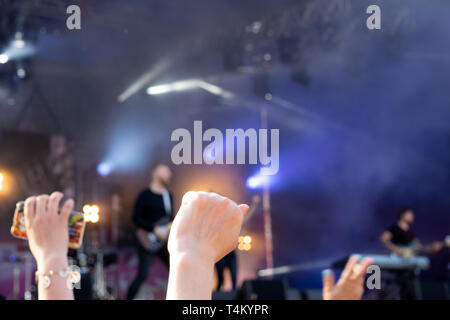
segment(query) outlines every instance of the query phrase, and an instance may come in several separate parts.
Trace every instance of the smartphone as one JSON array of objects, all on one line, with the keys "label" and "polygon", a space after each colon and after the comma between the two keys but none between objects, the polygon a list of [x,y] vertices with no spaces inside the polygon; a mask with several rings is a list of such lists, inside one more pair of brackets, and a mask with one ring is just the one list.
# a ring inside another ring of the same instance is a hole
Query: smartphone
[{"label": "smartphone", "polygon": [[[73,249],[77,249],[81,247],[86,223],[84,217],[83,213],[73,211],[69,217],[69,248]],[[17,238],[23,239],[27,239],[25,223],[24,216],[24,202],[20,200],[16,205],[13,221],[11,228],[11,235]]]}]

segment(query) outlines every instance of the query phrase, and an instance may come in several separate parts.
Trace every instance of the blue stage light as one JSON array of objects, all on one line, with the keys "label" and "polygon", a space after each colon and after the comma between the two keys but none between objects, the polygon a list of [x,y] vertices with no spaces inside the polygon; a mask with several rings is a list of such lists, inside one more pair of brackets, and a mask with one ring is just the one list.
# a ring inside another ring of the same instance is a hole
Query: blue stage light
[{"label": "blue stage light", "polygon": [[102,162],[98,164],[97,169],[98,174],[103,177],[107,176],[111,173],[112,169],[112,167],[109,163],[103,162]]},{"label": "blue stage light", "polygon": [[251,176],[247,178],[246,184],[249,189],[255,189],[260,188],[269,183],[270,182],[270,178],[268,175],[264,175],[259,174],[252,176]]}]

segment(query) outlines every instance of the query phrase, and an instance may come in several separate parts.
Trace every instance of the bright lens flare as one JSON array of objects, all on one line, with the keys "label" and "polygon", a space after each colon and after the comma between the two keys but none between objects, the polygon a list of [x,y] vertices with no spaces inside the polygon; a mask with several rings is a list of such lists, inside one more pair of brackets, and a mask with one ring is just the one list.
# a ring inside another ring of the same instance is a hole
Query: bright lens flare
[{"label": "bright lens flare", "polygon": [[4,54],[0,54],[0,64],[4,64],[8,62],[9,59],[8,55]]},{"label": "bright lens flare", "polygon": [[100,212],[100,208],[98,207],[100,206],[87,204],[83,206],[83,211],[86,222],[96,223],[99,222],[100,218],[99,214]]},{"label": "bright lens flare", "polygon": [[104,162],[100,162],[97,167],[97,171],[100,176],[104,177],[108,176],[111,172],[112,171],[112,167],[110,163]]},{"label": "bright lens flare", "polygon": [[100,218],[98,213],[91,213],[90,222],[95,223],[99,222],[99,218]]},{"label": "bright lens flare", "polygon": [[0,171],[0,195],[9,195],[11,192],[12,186],[12,182],[13,180],[9,173],[4,171]]},{"label": "bright lens flare", "polygon": [[258,175],[251,176],[247,179],[246,184],[249,189],[255,189],[260,188],[270,183],[269,178],[270,177],[266,175],[256,174]]},{"label": "bright lens flare", "polygon": [[91,211],[91,206],[89,205],[84,205],[83,208],[83,213],[86,214],[90,213]]},{"label": "bright lens flare", "polygon": [[252,246],[252,238],[250,235],[246,235],[244,236],[240,236],[238,239],[239,244],[238,245],[238,249],[242,251],[247,251],[251,250]]},{"label": "bright lens flare", "polygon": [[92,205],[90,209],[91,213],[94,214],[98,214],[99,212],[99,207],[96,205]]},{"label": "bright lens flare", "polygon": [[170,83],[166,84],[158,85],[147,88],[147,94],[152,95],[156,95],[168,93],[173,92],[177,92],[195,89],[199,88],[204,90],[212,94],[224,97],[225,98],[230,98],[234,95],[230,92],[225,90],[220,87],[207,82],[200,79],[187,79],[189,80],[184,80]]}]

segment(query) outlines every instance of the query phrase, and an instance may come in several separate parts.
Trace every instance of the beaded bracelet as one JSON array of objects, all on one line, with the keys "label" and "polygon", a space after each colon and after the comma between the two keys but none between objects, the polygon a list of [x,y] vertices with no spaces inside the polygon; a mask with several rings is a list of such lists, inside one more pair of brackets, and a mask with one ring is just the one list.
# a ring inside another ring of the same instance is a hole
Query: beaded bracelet
[{"label": "beaded bracelet", "polygon": [[69,275],[69,280],[71,284],[73,284],[77,283],[81,280],[81,276],[79,271],[70,266],[64,268],[57,271],[50,270],[49,272],[45,273],[39,273],[37,270],[35,274],[35,280],[37,285],[39,281],[39,277],[43,277],[41,278],[43,288],[46,289],[50,287],[51,283],[51,277],[55,274],[59,275],[60,277],[65,278]]}]

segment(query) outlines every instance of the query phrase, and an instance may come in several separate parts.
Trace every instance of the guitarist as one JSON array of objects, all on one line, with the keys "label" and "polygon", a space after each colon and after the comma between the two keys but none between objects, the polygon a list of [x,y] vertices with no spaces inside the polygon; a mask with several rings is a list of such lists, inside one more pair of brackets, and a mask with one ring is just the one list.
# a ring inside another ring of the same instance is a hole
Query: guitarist
[{"label": "guitarist", "polygon": [[[172,173],[169,167],[162,163],[158,163],[151,169],[151,181],[149,187],[145,189],[138,195],[134,209],[133,216],[133,221],[137,228],[137,234],[138,242],[137,246],[139,262],[137,275],[131,284],[128,290],[126,300],[132,300],[136,295],[148,276],[153,259],[157,256],[169,267],[169,255],[166,244],[169,234],[170,222],[173,220],[172,197],[167,189],[171,181]],[[155,247],[155,241],[161,245]]]}]

